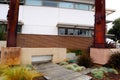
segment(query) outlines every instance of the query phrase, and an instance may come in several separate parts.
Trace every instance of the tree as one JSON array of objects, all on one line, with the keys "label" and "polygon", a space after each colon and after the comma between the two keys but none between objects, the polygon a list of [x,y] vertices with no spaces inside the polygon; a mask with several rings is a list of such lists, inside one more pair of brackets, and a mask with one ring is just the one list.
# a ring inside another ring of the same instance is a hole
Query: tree
[{"label": "tree", "polygon": [[112,24],[113,24],[112,28],[108,31],[108,34],[114,34],[115,36],[114,40],[120,40],[120,18],[116,19],[115,22],[114,20]]}]

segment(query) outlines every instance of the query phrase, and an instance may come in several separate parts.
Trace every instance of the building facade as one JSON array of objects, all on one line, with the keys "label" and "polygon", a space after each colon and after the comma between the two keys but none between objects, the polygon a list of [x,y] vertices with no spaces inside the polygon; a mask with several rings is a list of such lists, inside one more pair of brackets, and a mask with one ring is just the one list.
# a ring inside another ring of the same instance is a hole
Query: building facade
[{"label": "building facade", "polygon": [[[38,45],[33,47],[59,47],[74,48],[77,44],[78,49],[79,48],[88,48],[92,43],[92,37],[94,26],[94,9],[93,11],[94,5],[94,0],[20,0],[19,19],[18,28],[18,32],[21,33],[18,37],[18,46],[27,47],[37,44],[36,45]],[[9,0],[0,0],[0,10],[1,8],[0,15],[0,24],[6,26],[7,22],[7,16]],[[66,45],[60,44],[65,40],[66,40]],[[34,37],[30,37],[30,35],[35,35]],[[75,41],[74,39],[76,38],[79,40]],[[62,38],[68,38],[68,40],[67,40]],[[44,38],[42,37],[40,36],[45,36]],[[51,42],[49,44],[49,41],[53,41]],[[58,38],[58,37],[60,37],[59,41]],[[47,44],[47,46],[43,45],[46,44]],[[87,38],[91,38],[90,40]],[[80,46],[82,43],[82,47]],[[52,38],[55,37],[56,35],[56,38]],[[70,42],[68,41],[73,40]],[[44,41],[45,39],[46,41],[46,42]],[[29,37],[26,36],[28,35]],[[38,42],[41,41],[40,43]],[[73,47],[68,47],[71,46]],[[40,39],[42,38],[42,40]],[[37,43],[36,42],[37,39]],[[57,39],[57,43],[56,41]],[[37,35],[37,38],[36,37]],[[88,40],[90,41],[87,41]]]},{"label": "building facade", "polygon": [[[21,33],[26,34],[38,34],[55,35],[73,35],[90,36],[91,34],[91,32],[89,30],[94,24],[94,12],[92,10],[94,2],[91,0],[85,1],[80,0],[73,2],[72,0],[70,1],[65,1],[47,0],[24,0],[26,1],[21,0],[21,2],[19,14],[19,21],[23,23],[21,30]],[[0,9],[2,9],[1,13],[0,11],[1,16],[0,18],[5,21],[7,17],[8,7],[7,0],[2,0],[0,5]],[[88,29],[88,30],[84,30],[84,29]],[[80,1],[82,2],[79,2]]]}]

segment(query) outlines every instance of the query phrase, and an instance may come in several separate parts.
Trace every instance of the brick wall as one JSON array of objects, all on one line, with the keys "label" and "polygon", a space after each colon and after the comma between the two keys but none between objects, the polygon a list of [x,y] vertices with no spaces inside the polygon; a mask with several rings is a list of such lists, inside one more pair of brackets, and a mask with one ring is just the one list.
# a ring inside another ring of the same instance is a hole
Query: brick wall
[{"label": "brick wall", "polygon": [[92,45],[93,39],[89,37],[85,37],[73,36],[64,36],[50,35],[40,35],[26,34],[18,34],[17,41],[17,45],[18,47],[22,47],[37,48],[53,48],[51,47],[61,48],[76,49],[85,49],[85,50],[87,49]]}]

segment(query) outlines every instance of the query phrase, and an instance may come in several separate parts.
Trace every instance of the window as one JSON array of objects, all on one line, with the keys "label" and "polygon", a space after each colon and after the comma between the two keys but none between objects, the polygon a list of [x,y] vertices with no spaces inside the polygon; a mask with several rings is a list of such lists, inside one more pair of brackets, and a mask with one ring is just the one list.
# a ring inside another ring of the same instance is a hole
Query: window
[{"label": "window", "polygon": [[24,4],[24,1],[26,0],[20,0],[20,4]]},{"label": "window", "polygon": [[60,28],[58,32],[58,34],[64,35],[65,33],[65,28]]},{"label": "window", "polygon": [[[6,4],[10,2],[10,0],[0,0],[0,3],[5,3]],[[22,4],[23,5],[25,0],[20,0],[20,4]]]},{"label": "window", "polygon": [[17,32],[20,33],[21,33],[22,27],[22,25],[18,25],[17,28]]},{"label": "window", "polygon": [[40,0],[26,0],[25,3],[27,5],[32,5],[41,6],[42,5],[42,1]]},{"label": "window", "polygon": [[[22,25],[18,25],[17,28],[17,33],[21,33],[22,27]],[[5,25],[5,32],[7,32],[7,25]]]},{"label": "window", "polygon": [[[92,4],[78,3],[65,1],[59,0],[20,0],[20,4],[24,5],[25,3],[25,5],[38,6],[46,6],[53,7],[66,8],[73,9],[84,10],[88,10],[86,11],[91,10],[92,10],[93,6]],[[10,0],[0,0],[0,3],[7,4],[8,4]]]},{"label": "window", "polygon": [[[5,35],[7,31],[7,24],[0,24],[0,40],[6,40],[6,35]],[[21,33],[22,25],[18,25],[17,28],[17,32],[20,33]]]},{"label": "window", "polygon": [[84,10],[89,10],[89,5],[85,4],[75,4],[75,8],[77,9]]},{"label": "window", "polygon": [[60,2],[59,5],[60,8],[74,8],[74,3],[66,2]]},{"label": "window", "polygon": [[74,31],[74,35],[78,35],[79,31],[80,30],[76,29]]},{"label": "window", "polygon": [[89,10],[92,10],[93,8],[93,6],[91,5],[89,5]]},{"label": "window", "polygon": [[46,6],[57,7],[58,5],[59,4],[55,1],[43,1],[43,4],[41,5]]},{"label": "window", "polygon": [[4,24],[0,24],[0,40],[5,40],[5,25]]},{"label": "window", "polygon": [[69,28],[59,27],[58,30],[58,35],[73,35],[80,36],[91,37],[92,35],[92,30],[85,29],[75,28]]},{"label": "window", "polygon": [[0,24],[0,33],[3,32],[5,32],[5,26],[7,25],[3,24]]},{"label": "window", "polygon": [[95,31],[90,30],[89,32],[89,36],[92,36],[92,33]]},{"label": "window", "polygon": [[68,35],[73,35],[74,33],[74,29],[68,29]]},{"label": "window", "polygon": [[0,2],[6,2],[6,0],[0,0]]},{"label": "window", "polygon": [[[8,22],[4,21],[0,21],[1,22],[0,25],[0,31],[3,30],[1,31],[7,32],[7,24],[6,23]],[[23,23],[19,22],[18,21],[17,32],[20,33],[21,33]]]}]

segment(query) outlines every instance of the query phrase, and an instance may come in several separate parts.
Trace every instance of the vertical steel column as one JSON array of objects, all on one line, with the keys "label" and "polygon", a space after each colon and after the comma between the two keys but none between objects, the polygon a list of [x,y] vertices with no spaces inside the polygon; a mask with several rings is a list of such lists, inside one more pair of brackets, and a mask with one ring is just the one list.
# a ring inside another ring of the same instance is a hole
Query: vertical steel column
[{"label": "vertical steel column", "polygon": [[7,19],[8,19],[7,28],[7,47],[16,47],[17,31],[17,26],[18,20],[19,6],[19,0],[10,0],[9,9]]},{"label": "vertical steel column", "polygon": [[105,0],[95,0],[95,23],[94,36],[94,47],[97,48],[105,48],[105,30],[106,32],[105,28],[106,30],[105,26],[106,22],[105,11]]}]

